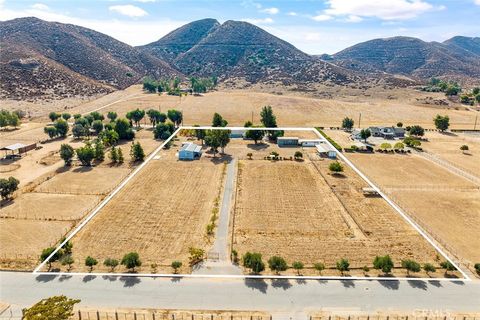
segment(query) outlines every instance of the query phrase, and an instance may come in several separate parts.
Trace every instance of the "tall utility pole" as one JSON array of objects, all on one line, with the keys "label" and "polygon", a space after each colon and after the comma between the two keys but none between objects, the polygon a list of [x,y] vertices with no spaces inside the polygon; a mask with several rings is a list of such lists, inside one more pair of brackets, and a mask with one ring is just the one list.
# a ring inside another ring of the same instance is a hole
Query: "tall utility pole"
[{"label": "tall utility pole", "polygon": [[359,113],[358,127],[360,130],[361,126],[361,113]]},{"label": "tall utility pole", "polygon": [[476,130],[477,120],[478,119],[478,115],[476,115],[475,120],[474,126],[474,130]]},{"label": "tall utility pole", "polygon": [[252,109],[251,121],[253,125],[254,112]]}]

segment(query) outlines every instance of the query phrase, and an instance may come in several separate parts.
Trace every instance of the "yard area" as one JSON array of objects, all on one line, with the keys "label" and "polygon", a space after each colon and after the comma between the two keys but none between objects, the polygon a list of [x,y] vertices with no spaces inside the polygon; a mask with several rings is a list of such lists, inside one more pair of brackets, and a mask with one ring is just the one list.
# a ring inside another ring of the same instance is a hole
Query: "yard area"
[{"label": "yard area", "polygon": [[[353,275],[363,275],[361,268],[365,265],[371,266],[374,256],[390,254],[395,263],[394,275],[405,275],[400,266],[401,259],[413,259],[421,263],[429,262],[438,266],[437,251],[409,225],[381,198],[365,197],[361,190],[367,184],[349,168],[345,167],[344,176],[334,176],[327,172],[330,160],[313,158],[302,162],[284,161],[272,162],[264,160],[245,160],[239,162],[237,194],[234,211],[235,217],[233,246],[242,256],[246,251],[262,253],[264,261],[274,255],[281,255],[290,264],[294,261],[301,261],[306,265],[303,274],[317,274],[313,269],[313,263],[324,262],[327,269],[323,274],[336,275],[335,262],[345,257],[349,260]],[[378,270],[370,271],[369,275],[379,275]]]},{"label": "yard area", "polygon": [[418,156],[412,155],[391,155],[377,154],[373,155],[359,154],[347,154],[348,158],[368,176],[381,186],[407,213],[417,220],[442,243],[446,243],[450,251],[462,258],[477,263],[480,259],[480,240],[475,235],[480,233],[480,192],[479,188],[467,180],[451,173],[441,167]]},{"label": "yard area", "polygon": [[106,258],[122,259],[123,255],[131,251],[138,252],[143,263],[140,272],[151,272],[151,264],[157,264],[160,272],[171,272],[170,263],[176,259],[183,263],[183,272],[188,272],[188,249],[191,247],[207,249],[210,244],[206,236],[206,226],[209,222],[215,199],[222,184],[222,176],[223,164],[210,161],[182,162],[162,159],[153,160],[136,176],[73,238],[75,264],[74,271],[86,271],[84,264],[86,256],[90,255],[100,262],[97,269],[104,271],[109,271],[101,265]]}]

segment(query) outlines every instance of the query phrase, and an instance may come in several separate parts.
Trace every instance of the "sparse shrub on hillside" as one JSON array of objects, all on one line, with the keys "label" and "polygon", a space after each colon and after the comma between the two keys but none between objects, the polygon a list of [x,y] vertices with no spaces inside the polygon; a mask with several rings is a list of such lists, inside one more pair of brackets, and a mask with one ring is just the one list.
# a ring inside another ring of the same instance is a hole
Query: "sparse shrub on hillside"
[{"label": "sparse shrub on hillside", "polygon": [[332,173],[337,174],[338,174],[344,171],[344,167],[343,166],[340,162],[336,161],[329,163],[329,169]]},{"label": "sparse shrub on hillside", "polygon": [[319,272],[320,276],[322,272],[325,268],[325,267],[324,263],[318,262],[320,263],[314,263],[314,269]]},{"label": "sparse shrub on hillside", "polygon": [[296,270],[297,271],[297,275],[300,275],[300,271],[304,268],[304,264],[303,263],[299,261],[296,261],[292,263],[292,268]]},{"label": "sparse shrub on hillside", "polygon": [[20,181],[12,176],[8,178],[0,178],[0,195],[3,200],[8,200],[18,188],[19,182]]},{"label": "sparse shrub on hillside", "polygon": [[181,268],[182,264],[182,262],[178,261],[173,261],[171,264],[171,266],[174,270],[175,275],[177,273],[179,268]]},{"label": "sparse shrub on hillside", "polygon": [[88,268],[89,266],[89,272],[91,272],[93,271],[93,267],[98,264],[98,261],[94,258],[90,256],[87,256],[85,260],[85,264]]},{"label": "sparse shrub on hillside", "polygon": [[139,267],[143,264],[142,263],[139,257],[139,254],[135,252],[131,252],[124,255],[124,256],[121,261],[122,266],[123,265],[132,272],[135,272],[135,268],[138,267]]},{"label": "sparse shrub on hillside", "polygon": [[203,249],[191,247],[189,249],[189,253],[190,255],[189,260],[190,266],[192,266],[204,260],[205,251]]},{"label": "sparse shrub on hillside", "polygon": [[443,132],[447,130],[448,129],[450,124],[449,121],[449,116],[447,115],[444,116],[438,115],[434,118],[434,123],[436,128],[441,131]]},{"label": "sparse shrub on hillside", "polygon": [[242,259],[244,267],[250,269],[252,272],[257,274],[265,270],[265,265],[263,261],[262,260],[262,254],[258,253],[253,252],[253,253],[248,252],[244,254]]},{"label": "sparse shrub on hillside", "polygon": [[415,261],[410,259],[405,259],[407,260],[402,260],[401,263],[402,267],[406,269],[407,271],[407,275],[409,275],[411,271],[412,272],[419,272],[421,271],[421,267],[420,264]]},{"label": "sparse shrub on hillside", "polygon": [[105,259],[105,260],[103,264],[105,264],[103,265],[109,267],[111,272],[114,272],[115,268],[119,265],[119,261],[116,259],[109,258]]},{"label": "sparse shrub on hillside", "polygon": [[277,274],[279,274],[280,271],[284,271],[288,269],[288,266],[286,262],[282,257],[278,256],[272,256],[268,261],[269,268]]},{"label": "sparse shrub on hillside", "polygon": [[349,271],[350,264],[348,260],[344,258],[340,259],[342,260],[337,261],[336,265],[337,271],[338,269],[343,277],[344,273]]},{"label": "sparse shrub on hillside", "polygon": [[423,269],[427,274],[429,277],[431,272],[435,272],[436,270],[435,266],[429,263],[426,263],[423,267]]},{"label": "sparse shrub on hillside", "polygon": [[455,271],[456,269],[456,268],[450,261],[446,260],[442,262],[441,261],[440,265],[444,270],[445,268],[445,275],[449,274],[448,273],[448,271]]},{"label": "sparse shrub on hillside", "polygon": [[384,256],[376,256],[373,262],[374,269],[383,270],[381,271],[387,274],[390,273],[394,265],[394,264],[390,256],[388,255]]}]

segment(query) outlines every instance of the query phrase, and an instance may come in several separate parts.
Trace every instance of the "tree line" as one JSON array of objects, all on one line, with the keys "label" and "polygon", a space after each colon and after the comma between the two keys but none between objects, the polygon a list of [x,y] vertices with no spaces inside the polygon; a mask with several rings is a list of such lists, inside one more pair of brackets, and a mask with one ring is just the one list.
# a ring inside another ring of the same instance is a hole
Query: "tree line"
[{"label": "tree line", "polygon": [[[180,96],[182,93],[180,86],[181,84],[181,79],[177,77],[171,78],[164,78],[157,80],[147,77],[143,79],[143,90],[150,93],[166,93],[170,95]],[[189,80],[189,84],[190,86],[188,91],[193,94],[204,93],[216,87],[218,83],[218,78],[214,76],[205,78],[191,77]]]},{"label": "tree line", "polygon": [[23,115],[21,111],[16,111],[10,112],[6,110],[2,109],[1,111],[0,109],[0,129],[3,128],[10,126],[16,128],[21,124],[21,119]]}]

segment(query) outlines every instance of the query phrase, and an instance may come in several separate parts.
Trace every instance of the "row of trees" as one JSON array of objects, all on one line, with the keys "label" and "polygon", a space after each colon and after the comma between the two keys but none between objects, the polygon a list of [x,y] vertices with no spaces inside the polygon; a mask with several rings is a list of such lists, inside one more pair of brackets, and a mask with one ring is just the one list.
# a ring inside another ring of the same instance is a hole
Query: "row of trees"
[{"label": "row of trees", "polygon": [[[265,264],[260,253],[252,252],[246,252],[242,258],[243,266],[256,274],[260,273],[265,270]],[[408,275],[411,272],[419,272],[423,269],[428,274],[436,271],[436,267],[432,263],[427,263],[422,266],[417,262],[410,259],[400,261],[402,268],[406,269]],[[387,256],[376,256],[373,262],[373,268],[381,271],[386,274],[390,274],[394,267],[394,263],[390,256],[386,255]],[[285,259],[279,256],[272,256],[267,262],[269,269],[277,274],[290,268]],[[342,258],[336,262],[336,268],[342,275],[350,270],[350,264],[348,259]],[[440,263],[441,268],[445,269],[445,273],[456,270],[453,264],[448,261],[444,261]],[[300,270],[304,269],[304,264],[300,261],[294,261],[291,266],[291,268],[295,269],[300,276]],[[315,263],[312,267],[320,273],[325,269],[325,263]],[[371,271],[367,265],[362,268],[365,273]],[[232,252],[235,262],[237,255],[236,250]]]},{"label": "row of trees", "polygon": [[20,118],[21,120],[21,116],[19,111],[15,111],[11,112],[2,109],[1,111],[0,109],[0,129],[6,127],[10,126],[15,128],[19,126],[21,123]]},{"label": "row of trees", "polygon": [[436,78],[432,78],[428,84],[424,87],[422,87],[422,91],[431,92],[443,92],[448,96],[455,96],[459,94],[462,90],[461,86],[456,82],[454,81],[447,81]]},{"label": "row of trees", "polygon": [[[62,144],[60,148],[60,156],[64,161],[66,166],[71,166],[75,154],[83,166],[91,166],[93,160],[100,162],[105,160],[105,146],[101,139],[96,139],[93,144],[89,140],[84,146],[74,149],[70,144]],[[130,150],[130,155],[133,162],[138,162],[143,161],[145,157],[145,153],[140,143],[138,142],[132,144]],[[112,163],[124,163],[124,158],[122,149],[119,147],[112,146],[109,155]]]},{"label": "row of trees", "polygon": [[474,87],[471,91],[461,95],[460,98],[460,102],[464,104],[467,104],[472,106],[476,103],[480,104],[480,88],[478,87]]},{"label": "row of trees", "polygon": [[[161,93],[165,92],[171,95],[181,95],[180,86],[181,82],[180,78],[176,77],[172,78],[163,78],[159,80],[155,80],[148,77],[143,79],[143,90],[152,93]],[[204,93],[212,89],[217,85],[218,81],[217,77],[200,78],[196,77],[192,77],[189,79],[190,83],[190,92],[195,94],[200,93]]]}]

